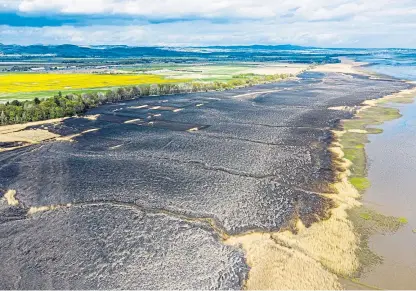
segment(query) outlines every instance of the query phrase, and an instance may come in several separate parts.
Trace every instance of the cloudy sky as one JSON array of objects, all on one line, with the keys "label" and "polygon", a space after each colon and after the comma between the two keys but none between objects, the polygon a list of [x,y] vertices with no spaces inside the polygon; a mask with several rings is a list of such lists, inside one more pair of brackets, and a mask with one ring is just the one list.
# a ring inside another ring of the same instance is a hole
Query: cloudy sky
[{"label": "cloudy sky", "polygon": [[230,0],[0,0],[0,43],[9,44],[58,44],[69,43],[81,45],[114,44],[121,44],[143,46],[159,45],[177,46],[267,44],[291,44],[330,47],[399,47],[416,48],[416,0]]}]

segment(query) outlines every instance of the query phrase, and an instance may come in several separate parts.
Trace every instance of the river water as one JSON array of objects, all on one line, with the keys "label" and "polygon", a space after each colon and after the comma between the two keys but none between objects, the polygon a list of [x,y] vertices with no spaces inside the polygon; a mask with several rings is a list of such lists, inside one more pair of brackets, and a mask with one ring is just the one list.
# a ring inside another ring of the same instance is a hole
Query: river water
[{"label": "river water", "polygon": [[381,134],[369,136],[370,142],[366,147],[368,159],[368,177],[372,184],[363,197],[364,204],[384,214],[399,217],[404,217],[408,220],[407,224],[394,234],[375,235],[370,238],[370,248],[383,258],[383,264],[377,266],[370,272],[362,276],[361,282],[384,289],[416,289],[416,186],[415,182],[416,174],[416,103],[411,104],[394,104],[393,107],[398,108],[403,116],[399,119],[387,122],[379,127],[385,131]]}]

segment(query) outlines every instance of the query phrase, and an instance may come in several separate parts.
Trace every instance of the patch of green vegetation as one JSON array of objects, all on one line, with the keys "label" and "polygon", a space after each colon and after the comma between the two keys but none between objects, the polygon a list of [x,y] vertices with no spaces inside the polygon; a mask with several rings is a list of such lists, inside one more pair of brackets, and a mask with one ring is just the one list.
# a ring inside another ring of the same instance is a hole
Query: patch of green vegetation
[{"label": "patch of green vegetation", "polygon": [[375,125],[379,125],[388,120],[399,118],[401,116],[399,110],[392,108],[377,106],[375,106],[359,112],[354,119],[348,120],[344,120],[342,123],[343,129],[347,131],[340,137],[340,142],[343,147],[344,157],[353,163],[350,167],[351,174],[349,180],[350,182],[358,191],[363,192],[370,186],[370,181],[366,178],[367,172],[367,160],[365,150],[365,144],[369,142],[368,138],[368,134],[377,134],[382,132],[382,129],[371,127]]},{"label": "patch of green vegetation", "polygon": [[396,97],[393,99],[380,100],[379,103],[382,104],[392,103],[407,104],[413,103],[415,99],[415,97],[413,93],[409,93],[411,94],[402,95],[401,97]]},{"label": "patch of green vegetation", "polygon": [[370,220],[371,218],[371,214],[369,213],[360,213],[360,217],[366,220]]},{"label": "patch of green vegetation", "polygon": [[384,290],[378,287],[366,284],[362,282],[357,278],[349,278],[350,281],[361,286],[361,287],[365,287],[364,291],[365,290]]},{"label": "patch of green vegetation", "polygon": [[371,186],[370,182],[367,178],[363,177],[351,177],[349,180],[352,185],[359,191],[362,192],[369,188]]},{"label": "patch of green vegetation", "polygon": [[383,258],[378,255],[371,250],[368,245],[369,237],[375,234],[383,234],[392,233],[398,230],[404,224],[402,219],[396,217],[383,215],[365,206],[361,206],[352,209],[348,211],[348,215],[351,222],[353,223],[355,231],[360,238],[360,244],[357,252],[357,256],[360,262],[360,268],[355,275],[358,277],[360,273],[367,270],[373,266],[382,263]]},{"label": "patch of green vegetation", "polygon": [[368,134],[362,133],[351,132],[347,132],[342,136],[341,141],[341,142],[344,148],[356,148],[357,145],[363,145],[369,141],[367,135]]},{"label": "patch of green vegetation", "polygon": [[369,124],[364,120],[359,119],[353,118],[355,119],[344,120],[342,123],[344,129],[347,130],[351,130],[356,129],[365,130],[365,127]]},{"label": "patch of green vegetation", "polygon": [[407,224],[408,223],[408,219],[404,217],[401,217],[397,218],[398,222],[402,224]]},{"label": "patch of green vegetation", "polygon": [[366,128],[368,134],[381,134],[383,131],[383,129],[379,128],[368,127],[367,130]]},{"label": "patch of green vegetation", "polygon": [[416,234],[416,229],[413,229],[412,232]]},{"label": "patch of green vegetation", "polygon": [[395,232],[408,221],[404,218],[399,218],[392,216],[388,216],[381,214],[376,211],[364,206],[360,206],[362,207],[357,207],[349,211],[349,215],[351,220],[356,228],[360,233],[369,234],[373,234],[378,233],[383,234]]},{"label": "patch of green vegetation", "polygon": [[345,130],[357,129],[362,130],[368,130],[367,126],[372,125],[379,125],[387,121],[396,119],[402,116],[397,108],[391,108],[380,106],[374,106],[367,109],[358,113],[355,118],[350,120],[346,120],[342,123]]},{"label": "patch of green vegetation", "polygon": [[352,148],[344,148],[344,152],[345,156],[344,157],[352,162],[352,164],[350,168],[351,174],[351,176],[365,176],[366,174],[366,156],[364,146],[357,148],[356,147]]},{"label": "patch of green vegetation", "polygon": [[361,117],[369,121],[369,124],[379,124],[389,120],[393,120],[398,118],[402,116],[401,115],[398,109],[394,108],[385,107],[379,106],[373,106],[375,107],[371,107],[364,111],[359,114]]}]

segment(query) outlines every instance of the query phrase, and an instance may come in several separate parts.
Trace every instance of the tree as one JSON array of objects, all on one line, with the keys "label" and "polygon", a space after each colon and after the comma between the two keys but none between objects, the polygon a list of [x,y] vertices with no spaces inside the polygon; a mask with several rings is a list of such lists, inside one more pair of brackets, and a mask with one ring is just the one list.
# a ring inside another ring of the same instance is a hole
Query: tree
[{"label": "tree", "polygon": [[15,106],[20,106],[21,104],[22,103],[17,100],[14,100],[9,104]]},{"label": "tree", "polygon": [[6,125],[7,123],[7,118],[5,113],[2,109],[0,116],[0,122],[2,125]]},{"label": "tree", "polygon": [[136,98],[140,96],[140,89],[138,87],[134,86],[131,89],[131,98]]}]

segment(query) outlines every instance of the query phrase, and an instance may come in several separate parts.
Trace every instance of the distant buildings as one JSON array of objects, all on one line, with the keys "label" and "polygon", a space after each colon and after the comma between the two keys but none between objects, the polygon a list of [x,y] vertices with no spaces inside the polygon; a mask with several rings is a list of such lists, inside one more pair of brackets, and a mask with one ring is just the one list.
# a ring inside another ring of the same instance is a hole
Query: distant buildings
[{"label": "distant buildings", "polygon": [[35,68],[30,68],[31,71],[37,71],[35,72],[40,71],[46,71],[46,68],[44,67],[33,67]]}]

